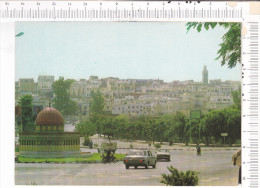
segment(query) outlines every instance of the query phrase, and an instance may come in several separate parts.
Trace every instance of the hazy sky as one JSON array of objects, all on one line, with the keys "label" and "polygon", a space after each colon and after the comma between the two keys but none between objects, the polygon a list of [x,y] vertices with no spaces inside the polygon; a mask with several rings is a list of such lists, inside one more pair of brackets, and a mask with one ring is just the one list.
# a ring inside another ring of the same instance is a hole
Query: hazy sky
[{"label": "hazy sky", "polygon": [[162,79],[167,82],[175,80],[190,80],[201,81],[203,65],[206,65],[209,73],[209,79],[236,80],[240,80],[240,65],[232,69],[228,69],[227,66],[221,66],[219,61],[214,60],[217,56],[217,51],[221,42],[221,38],[225,31],[224,29],[217,27],[213,30],[198,32],[194,29],[187,33],[185,23],[183,22],[20,22],[16,24],[16,33],[24,32],[23,36],[16,38],[16,81],[20,78],[33,78],[36,82],[38,75],[54,75],[56,80],[60,76],[67,78],[89,78],[90,75],[96,75],[101,78],[108,77],[118,77],[124,79],[129,78],[152,79]]}]

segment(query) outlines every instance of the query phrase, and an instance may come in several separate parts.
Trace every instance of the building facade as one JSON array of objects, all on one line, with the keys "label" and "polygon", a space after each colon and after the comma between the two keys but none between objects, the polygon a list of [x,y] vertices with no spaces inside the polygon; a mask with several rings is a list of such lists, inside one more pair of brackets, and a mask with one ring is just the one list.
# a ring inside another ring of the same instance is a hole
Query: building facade
[{"label": "building facade", "polygon": [[53,91],[52,90],[52,85],[54,82],[54,76],[44,75],[39,75],[38,78],[37,90],[41,93],[45,93]]},{"label": "building facade", "polygon": [[33,78],[22,78],[24,79],[19,79],[18,83],[19,91],[20,92],[33,92],[35,91],[35,87]]}]

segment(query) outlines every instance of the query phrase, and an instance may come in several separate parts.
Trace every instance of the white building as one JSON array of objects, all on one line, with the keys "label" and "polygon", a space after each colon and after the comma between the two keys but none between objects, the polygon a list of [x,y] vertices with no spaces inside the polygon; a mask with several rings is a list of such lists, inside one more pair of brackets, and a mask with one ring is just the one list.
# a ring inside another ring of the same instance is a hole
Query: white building
[{"label": "white building", "polygon": [[52,90],[52,85],[54,82],[54,76],[44,75],[39,75],[38,77],[38,81],[37,90],[41,93],[51,92]]}]

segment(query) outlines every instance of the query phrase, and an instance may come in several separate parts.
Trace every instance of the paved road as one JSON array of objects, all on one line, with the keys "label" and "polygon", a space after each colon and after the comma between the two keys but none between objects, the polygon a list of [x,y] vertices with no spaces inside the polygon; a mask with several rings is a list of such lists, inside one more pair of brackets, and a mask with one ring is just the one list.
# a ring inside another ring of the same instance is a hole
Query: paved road
[{"label": "paved road", "polygon": [[202,151],[202,156],[197,157],[194,151],[171,151],[172,162],[158,162],[155,170],[151,168],[147,169],[140,167],[137,169],[131,168],[127,170],[122,162],[107,164],[49,164],[51,163],[42,164],[15,163],[15,181],[17,185],[31,184],[33,182],[39,185],[127,185],[162,185],[159,181],[162,173],[168,173],[167,166],[173,165],[176,168],[180,170],[195,170],[199,172],[199,185],[216,185],[220,186],[225,185],[237,185],[237,180],[238,168],[233,166],[231,162],[231,157],[234,151],[224,150],[219,151]]}]

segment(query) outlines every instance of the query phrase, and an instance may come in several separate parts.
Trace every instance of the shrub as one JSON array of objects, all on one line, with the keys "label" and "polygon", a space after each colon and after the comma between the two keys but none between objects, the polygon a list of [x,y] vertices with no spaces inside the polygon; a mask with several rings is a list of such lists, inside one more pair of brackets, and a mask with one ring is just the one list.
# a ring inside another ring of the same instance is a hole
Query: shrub
[{"label": "shrub", "polygon": [[155,146],[154,147],[158,149],[159,148],[161,148],[161,144],[157,143],[153,145]]},{"label": "shrub", "polygon": [[83,145],[85,146],[89,146],[90,142],[90,141],[89,137],[84,137],[84,140]]},{"label": "shrub", "polygon": [[133,144],[132,143],[129,145],[130,149],[133,149]]},{"label": "shrub", "polygon": [[180,171],[180,173],[176,168],[172,168],[174,167],[172,166],[166,168],[172,173],[168,175],[164,174],[162,174],[162,177],[160,183],[167,184],[165,185],[182,186],[193,186],[198,185],[198,172],[189,170],[185,172]]}]

